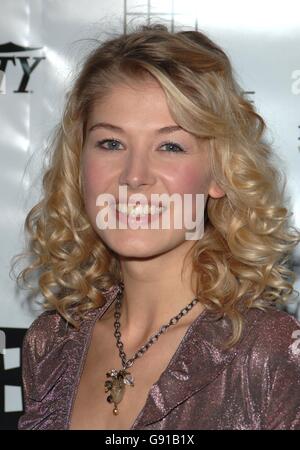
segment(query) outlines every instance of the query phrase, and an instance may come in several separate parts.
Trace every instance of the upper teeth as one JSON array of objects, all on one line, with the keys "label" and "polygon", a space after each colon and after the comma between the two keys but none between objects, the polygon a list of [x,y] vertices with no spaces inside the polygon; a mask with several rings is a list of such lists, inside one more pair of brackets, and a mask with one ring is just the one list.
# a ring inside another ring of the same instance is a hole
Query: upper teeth
[{"label": "upper teeth", "polygon": [[140,205],[134,206],[129,206],[125,204],[117,204],[117,210],[125,214],[134,215],[146,215],[150,214],[152,215],[162,211],[162,210],[166,208],[162,207],[155,207],[157,206],[153,205],[152,204],[150,208],[149,205],[143,205],[145,206]]}]

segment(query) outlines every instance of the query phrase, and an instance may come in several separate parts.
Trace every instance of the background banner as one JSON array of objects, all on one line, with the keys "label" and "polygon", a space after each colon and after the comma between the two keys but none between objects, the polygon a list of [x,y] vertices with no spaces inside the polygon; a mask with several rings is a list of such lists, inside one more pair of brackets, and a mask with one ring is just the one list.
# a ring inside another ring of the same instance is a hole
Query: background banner
[{"label": "background banner", "polygon": [[[119,0],[0,0],[0,159],[1,163],[0,194],[1,213],[0,218],[0,238],[1,242],[0,265],[0,286],[1,290],[0,317],[0,429],[15,428],[23,407],[21,384],[20,350],[25,331],[41,311],[30,303],[27,291],[19,291],[13,278],[9,276],[11,258],[22,251],[24,244],[23,226],[25,217],[31,207],[39,200],[44,152],[52,131],[61,116],[66,92],[79,65],[85,56],[96,44],[95,39],[102,40],[130,29],[131,24],[148,23],[157,20],[166,24],[173,31],[197,29],[207,34],[225,50],[231,59],[238,81],[267,123],[268,129],[266,139],[271,140],[287,179],[287,187],[295,226],[300,227],[300,55],[300,3],[296,0],[272,3],[255,0],[241,2],[236,0],[151,0],[145,1]],[[298,247],[294,254],[293,268],[298,274],[296,289],[300,291],[300,251]],[[300,304],[296,303],[287,307],[288,312],[300,319]]]}]

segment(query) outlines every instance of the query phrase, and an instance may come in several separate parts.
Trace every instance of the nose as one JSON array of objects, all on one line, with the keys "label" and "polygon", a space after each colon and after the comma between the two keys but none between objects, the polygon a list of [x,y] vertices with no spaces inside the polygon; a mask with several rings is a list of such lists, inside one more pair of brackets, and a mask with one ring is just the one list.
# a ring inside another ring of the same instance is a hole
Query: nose
[{"label": "nose", "polygon": [[145,152],[133,151],[127,158],[119,178],[119,185],[126,185],[133,190],[136,190],[142,186],[153,185],[155,182],[155,176],[152,169],[151,164],[145,154]]}]

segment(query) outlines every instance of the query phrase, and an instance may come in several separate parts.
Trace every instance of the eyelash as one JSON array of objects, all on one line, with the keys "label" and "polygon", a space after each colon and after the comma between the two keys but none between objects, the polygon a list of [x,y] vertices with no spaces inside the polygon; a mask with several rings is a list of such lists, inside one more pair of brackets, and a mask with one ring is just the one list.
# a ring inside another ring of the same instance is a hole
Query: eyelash
[{"label": "eyelash", "polygon": [[[112,138],[110,139],[106,139],[99,141],[96,142],[96,147],[100,148],[104,148],[106,150],[111,151],[115,151],[115,149],[113,149],[102,147],[103,144],[107,142],[116,142],[120,144],[121,143],[117,140]],[[186,153],[186,151],[178,144],[168,141],[168,142],[163,143],[162,146],[165,145],[171,145],[176,147],[180,150],[176,151],[168,151],[171,153]]]}]

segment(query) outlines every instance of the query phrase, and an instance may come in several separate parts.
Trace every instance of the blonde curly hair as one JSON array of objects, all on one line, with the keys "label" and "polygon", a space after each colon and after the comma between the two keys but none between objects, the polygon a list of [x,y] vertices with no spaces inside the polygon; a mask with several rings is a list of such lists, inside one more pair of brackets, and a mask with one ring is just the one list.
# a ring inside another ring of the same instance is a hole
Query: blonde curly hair
[{"label": "blonde curly hair", "polygon": [[[284,304],[294,290],[295,273],[289,267],[291,253],[300,240],[300,231],[290,228],[288,211],[285,205],[284,188],[281,184],[281,174],[272,161],[272,147],[262,140],[267,125],[247,99],[234,77],[230,60],[223,50],[200,31],[169,32],[165,25],[142,25],[128,34],[118,35],[99,44],[87,57],[67,96],[62,120],[55,130],[49,147],[50,161],[43,177],[43,197],[26,216],[25,229],[30,238],[28,246],[33,262],[18,274],[17,282],[26,282],[30,274],[38,272],[38,289],[43,295],[45,309],[55,309],[71,324],[77,328],[86,311],[102,306],[105,301],[105,292],[123,280],[118,256],[103,243],[91,225],[84,209],[80,158],[85,139],[87,118],[95,101],[105,101],[105,97],[116,83],[148,76],[154,76],[164,90],[170,111],[177,123],[200,139],[207,139],[210,147],[209,154],[213,177],[226,195],[220,198],[208,198],[205,214],[206,223],[204,236],[192,245],[193,274],[196,278],[197,296],[203,305],[218,316],[227,315],[232,324],[232,336],[226,344],[227,348],[238,342],[243,327],[242,309],[255,308],[264,309],[275,304]],[[78,316],[75,321],[74,311]]]}]

